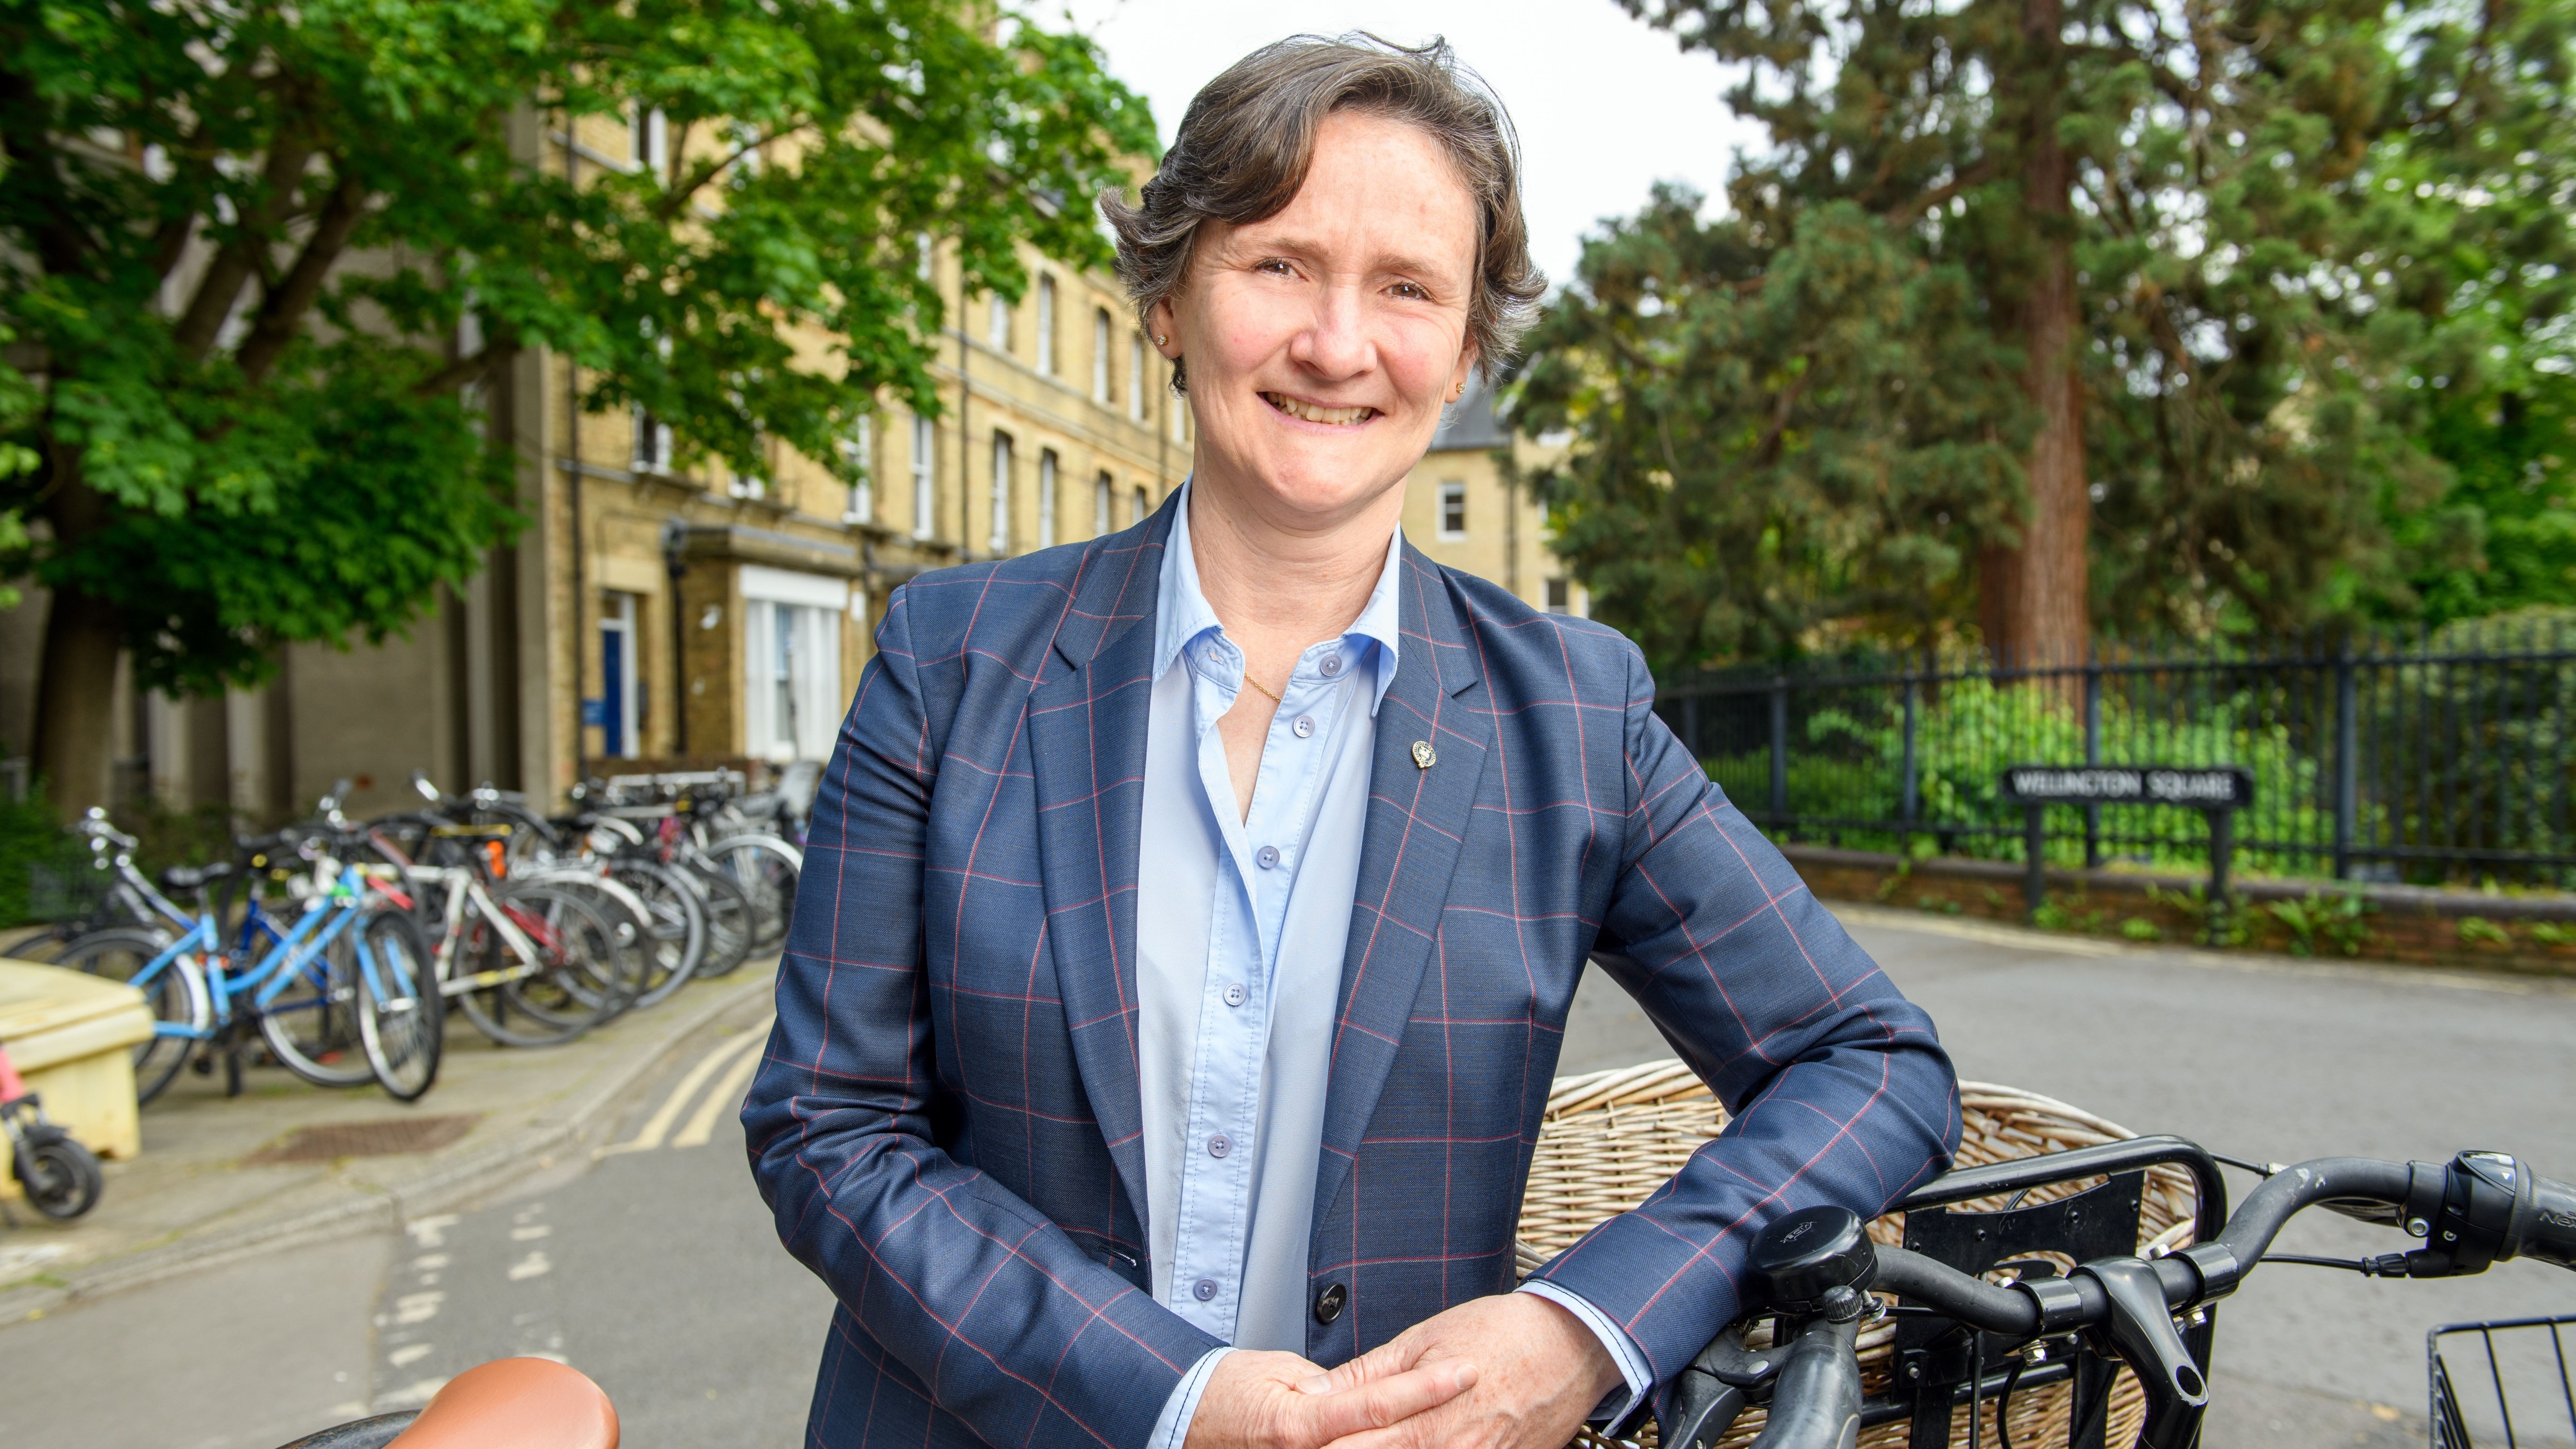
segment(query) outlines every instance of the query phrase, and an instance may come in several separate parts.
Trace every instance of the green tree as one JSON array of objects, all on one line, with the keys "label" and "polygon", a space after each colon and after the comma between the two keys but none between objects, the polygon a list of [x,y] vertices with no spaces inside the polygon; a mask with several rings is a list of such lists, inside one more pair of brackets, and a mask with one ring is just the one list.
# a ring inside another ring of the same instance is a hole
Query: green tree
[{"label": "green tree", "polygon": [[2452,469],[2452,482],[2435,508],[2391,518],[2392,532],[2410,563],[2411,599],[2386,602],[2378,613],[2439,625],[2542,605],[2576,605],[2576,412],[2576,378],[2540,374],[2519,385],[2438,400],[2426,436],[2429,447]]},{"label": "green tree", "polygon": [[[1999,651],[2059,653],[2084,647],[2093,626],[2294,628],[2379,602],[2405,607],[2410,551],[2386,524],[2429,507],[2450,476],[2426,437],[2435,398],[2470,395],[2564,342],[2569,190],[2568,0],[2502,0],[2484,7],[2354,0],[1624,0],[1633,12],[1743,71],[1729,102],[1768,127],[1771,145],[1735,168],[1723,217],[1704,221],[1661,200],[1599,241],[1537,337],[1523,400],[1529,425],[1573,430],[1574,456],[1548,483],[1564,517],[1564,546],[1620,623],[1663,633],[1668,664],[1789,647],[1817,628],[1855,624],[1907,633],[1974,623]],[[1787,510],[1728,495],[1786,487],[1802,500]],[[1640,438],[1691,440],[1658,469]],[[1866,375],[1886,382],[1865,408],[1848,384]],[[1698,339],[1727,339],[1735,357],[1702,357]],[[1837,292],[1813,277],[1876,275]]]},{"label": "green tree", "polygon": [[[508,440],[485,436],[483,392],[530,348],[577,361],[589,406],[639,405],[676,429],[684,464],[708,455],[756,472],[771,440],[840,467],[837,443],[883,391],[935,412],[927,368],[942,303],[917,264],[922,237],[955,238],[971,286],[1019,294],[1018,242],[1085,264],[1106,254],[1085,199],[1154,143],[1145,104],[1104,74],[1088,41],[945,0],[639,0],[611,7],[554,0],[319,0],[206,7],[104,0],[0,0],[0,321],[19,335],[0,369],[0,424],[35,464],[13,480],[0,456],[0,569],[50,588],[35,755],[66,810],[103,794],[109,684],[117,650],[130,649],[146,684],[185,692],[258,681],[284,641],[378,639],[415,619],[437,584],[464,579],[516,522]],[[662,165],[542,161],[577,117],[643,117],[667,137]],[[785,331],[810,327],[839,340],[821,364],[799,363]]]}]

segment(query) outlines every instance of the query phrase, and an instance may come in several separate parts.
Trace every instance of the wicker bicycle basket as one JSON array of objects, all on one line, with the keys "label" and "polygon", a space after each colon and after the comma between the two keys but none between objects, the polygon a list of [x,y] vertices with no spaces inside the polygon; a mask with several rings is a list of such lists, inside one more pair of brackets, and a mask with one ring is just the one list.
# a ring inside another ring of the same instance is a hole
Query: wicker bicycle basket
[{"label": "wicker bicycle basket", "polygon": [[[1524,1202],[1517,1248],[1523,1274],[1541,1264],[1606,1218],[1640,1203],[1725,1124],[1726,1114],[1702,1083],[1679,1060],[1560,1078],[1554,1083]],[[2052,1153],[2137,1136],[2124,1127],[2054,1099],[2004,1086],[1962,1082],[1962,1142],[1955,1164],[1962,1167]],[[2197,1203],[2194,1183],[2179,1167],[2150,1168],[2140,1212],[2140,1252],[2167,1250],[2190,1243]],[[2014,1449],[2066,1449],[2071,1389],[2062,1382],[2014,1394],[2005,1420]],[[2111,1394],[2105,1445],[2120,1449],[2133,1445],[2144,1418],[2144,1398],[2124,1368]],[[1859,1339],[1864,1393],[1881,1393],[1890,1383],[1895,1319],[1881,1319]],[[1860,1449],[1910,1449],[1911,1425],[1900,1420],[1863,1431]],[[1658,1449],[1651,1420],[1633,1438],[1607,1439],[1585,1431],[1576,1442],[1585,1449]],[[2098,1176],[2034,1189],[2022,1200],[2026,1206],[2072,1195],[2102,1181]],[[1757,1409],[1740,1418],[1724,1442],[1728,1449],[1741,1449],[1759,1433],[1764,1415]],[[1871,1222],[1870,1235],[1881,1244],[1901,1245],[1904,1215],[1893,1212]],[[1954,1416],[1951,1443],[1965,1449],[1970,1439],[1965,1406]],[[2005,1203],[1981,1200],[1958,1205],[1953,1211],[1996,1211]],[[1985,1404],[1985,1443],[1994,1444],[1996,1404]]]}]

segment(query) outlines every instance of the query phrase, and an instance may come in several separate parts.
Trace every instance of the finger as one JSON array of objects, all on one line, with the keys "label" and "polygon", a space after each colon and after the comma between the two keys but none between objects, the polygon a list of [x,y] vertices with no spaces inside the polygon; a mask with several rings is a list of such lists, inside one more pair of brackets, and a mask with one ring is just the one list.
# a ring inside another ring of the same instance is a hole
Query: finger
[{"label": "finger", "polygon": [[1475,1384],[1479,1372],[1473,1363],[1462,1360],[1445,1360],[1360,1384],[1355,1388],[1307,1400],[1314,1440],[1327,1441],[1392,1425],[1450,1402]]},{"label": "finger", "polygon": [[1409,1333],[1328,1371],[1319,1369],[1299,1384],[1300,1390],[1311,1395],[1341,1392],[1371,1381],[1390,1377],[1416,1367],[1423,1346]]}]

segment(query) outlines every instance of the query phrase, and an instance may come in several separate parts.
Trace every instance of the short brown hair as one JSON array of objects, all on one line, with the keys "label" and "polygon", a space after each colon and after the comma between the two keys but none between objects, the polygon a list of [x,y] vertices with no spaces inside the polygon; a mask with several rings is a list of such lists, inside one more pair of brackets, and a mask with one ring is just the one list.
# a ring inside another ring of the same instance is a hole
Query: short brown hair
[{"label": "short brown hair", "polygon": [[[1134,206],[1115,190],[1101,197],[1101,207],[1117,236],[1118,271],[1140,316],[1182,289],[1201,225],[1211,220],[1244,225],[1274,216],[1292,202],[1310,170],[1314,137],[1327,114],[1353,109],[1418,126],[1441,144],[1479,211],[1478,259],[1469,303],[1467,335],[1487,380],[1510,358],[1546,283],[1530,259],[1519,191],[1517,139],[1502,105],[1439,38],[1413,49],[1358,33],[1337,39],[1299,35],[1261,48],[1233,65],[1197,92],[1183,118],[1174,143]],[[1174,388],[1185,391],[1183,368],[1175,362]]]}]

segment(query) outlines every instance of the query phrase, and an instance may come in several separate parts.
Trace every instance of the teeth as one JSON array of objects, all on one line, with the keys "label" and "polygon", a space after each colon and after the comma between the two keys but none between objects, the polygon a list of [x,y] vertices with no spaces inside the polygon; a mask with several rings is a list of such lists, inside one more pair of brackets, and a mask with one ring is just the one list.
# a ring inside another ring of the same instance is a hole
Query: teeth
[{"label": "teeth", "polygon": [[1264,399],[1277,410],[1302,420],[1333,425],[1351,425],[1366,421],[1375,415],[1376,410],[1370,407],[1324,408],[1314,406],[1282,394],[1264,393]]}]

